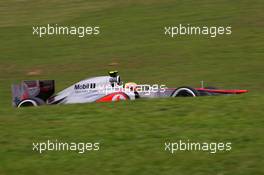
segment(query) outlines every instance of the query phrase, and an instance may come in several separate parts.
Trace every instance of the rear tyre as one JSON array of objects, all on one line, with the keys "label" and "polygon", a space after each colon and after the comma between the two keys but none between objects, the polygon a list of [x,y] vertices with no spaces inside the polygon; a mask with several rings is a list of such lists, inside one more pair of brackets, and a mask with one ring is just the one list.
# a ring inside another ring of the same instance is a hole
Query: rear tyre
[{"label": "rear tyre", "polygon": [[175,90],[172,94],[171,96],[174,97],[194,97],[199,96],[199,92],[196,90],[190,87],[184,86],[185,87],[180,87]]},{"label": "rear tyre", "polygon": [[34,107],[42,105],[46,104],[45,103],[42,99],[38,98],[29,98],[31,99],[26,99],[21,101],[18,105],[17,107],[19,108],[24,107],[31,107],[35,106]]}]

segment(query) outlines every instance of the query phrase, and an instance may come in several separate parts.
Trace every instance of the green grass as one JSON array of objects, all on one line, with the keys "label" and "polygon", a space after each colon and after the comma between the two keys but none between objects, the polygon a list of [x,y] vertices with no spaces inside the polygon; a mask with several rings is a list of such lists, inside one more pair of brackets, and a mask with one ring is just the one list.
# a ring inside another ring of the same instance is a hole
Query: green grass
[{"label": "green grass", "polygon": [[[264,83],[263,78],[264,55],[263,48],[264,41],[263,28],[264,3],[260,0],[246,1],[209,0],[201,1],[188,0],[184,1],[168,0],[163,1],[151,0],[121,1],[91,0],[67,1],[57,0],[52,2],[40,1],[12,1],[2,0],[0,4],[0,54],[0,174],[132,174],[216,174],[220,175],[263,174],[264,155],[263,120]],[[56,106],[48,106],[18,110],[11,107],[10,84],[26,79],[55,79],[58,91],[86,77],[101,75],[112,69],[118,69],[124,81],[134,81],[138,83],[158,83],[173,87],[185,85],[198,86],[202,79],[208,84],[219,87],[249,89],[250,93],[245,95],[188,99],[168,99],[142,100],[129,102]],[[48,25],[47,23],[53,24],[82,26],[97,25],[101,26],[101,36],[83,38],[60,36],[38,38],[32,35],[32,26]],[[205,36],[183,36],[172,39],[164,36],[164,26],[174,26],[181,23],[196,25],[232,25],[232,35],[213,38]],[[32,151],[32,142],[43,141],[56,139],[67,142],[101,142],[101,152],[82,154],[67,152],[51,152],[40,154]],[[185,140],[189,139],[195,142],[233,142],[232,152],[225,152],[212,155],[204,152],[182,152],[172,155],[164,151],[164,141],[176,142],[181,139]],[[40,75],[30,76],[27,72],[38,70]],[[119,65],[109,66],[113,62]]]}]

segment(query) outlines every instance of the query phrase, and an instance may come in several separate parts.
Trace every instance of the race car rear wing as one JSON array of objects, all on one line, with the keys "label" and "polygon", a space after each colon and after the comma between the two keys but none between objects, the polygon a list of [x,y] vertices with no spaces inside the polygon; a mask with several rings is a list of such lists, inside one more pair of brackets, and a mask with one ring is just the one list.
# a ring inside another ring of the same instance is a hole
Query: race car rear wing
[{"label": "race car rear wing", "polygon": [[53,80],[26,80],[28,81],[23,81],[19,84],[13,84],[12,87],[12,105],[16,107],[18,106],[18,105],[22,100],[34,98],[38,98],[46,102],[46,100],[54,94],[55,90],[55,81]]}]

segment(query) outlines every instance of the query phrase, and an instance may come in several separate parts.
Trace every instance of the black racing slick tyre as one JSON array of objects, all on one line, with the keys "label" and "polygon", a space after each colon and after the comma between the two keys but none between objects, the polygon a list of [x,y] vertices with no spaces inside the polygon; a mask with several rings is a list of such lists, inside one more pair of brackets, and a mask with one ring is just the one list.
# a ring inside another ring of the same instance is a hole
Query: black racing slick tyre
[{"label": "black racing slick tyre", "polygon": [[172,94],[171,97],[194,97],[199,96],[199,92],[196,90],[190,87],[184,86],[182,87],[180,87],[175,90]]},{"label": "black racing slick tyre", "polygon": [[38,98],[29,98],[31,99],[26,99],[21,101],[18,105],[17,107],[19,108],[24,107],[32,107],[32,106],[34,107],[44,105],[45,103],[42,99]]}]

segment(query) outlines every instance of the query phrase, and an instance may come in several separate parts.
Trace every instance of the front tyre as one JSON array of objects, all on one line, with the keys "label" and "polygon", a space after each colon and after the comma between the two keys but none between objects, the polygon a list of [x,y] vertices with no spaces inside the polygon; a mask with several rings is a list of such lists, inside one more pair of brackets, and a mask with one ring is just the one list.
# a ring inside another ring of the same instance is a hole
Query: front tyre
[{"label": "front tyre", "polygon": [[182,87],[180,87],[175,90],[172,94],[171,96],[174,97],[194,97],[199,96],[199,92],[196,90],[190,87],[184,86]]}]

